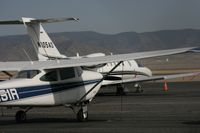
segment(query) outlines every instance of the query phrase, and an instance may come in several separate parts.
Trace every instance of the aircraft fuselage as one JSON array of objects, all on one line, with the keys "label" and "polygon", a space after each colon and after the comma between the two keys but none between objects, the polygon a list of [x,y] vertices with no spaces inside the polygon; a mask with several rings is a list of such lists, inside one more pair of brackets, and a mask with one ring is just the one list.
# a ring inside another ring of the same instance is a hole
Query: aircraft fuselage
[{"label": "aircraft fuselage", "polygon": [[[58,79],[55,81],[43,81],[45,80],[40,78],[49,72],[41,71],[40,73],[32,78],[28,79],[22,78],[11,79],[11,80],[1,82],[0,85],[0,106],[50,106],[61,105],[74,104],[98,82],[99,82],[102,77],[102,75],[96,72],[84,71],[82,71],[80,75],[79,75],[75,73],[74,77],[67,79],[63,80],[59,77],[59,73],[57,73]],[[92,99],[96,94],[100,88],[101,84],[100,84],[94,88],[83,100],[84,101],[86,101]]]}]

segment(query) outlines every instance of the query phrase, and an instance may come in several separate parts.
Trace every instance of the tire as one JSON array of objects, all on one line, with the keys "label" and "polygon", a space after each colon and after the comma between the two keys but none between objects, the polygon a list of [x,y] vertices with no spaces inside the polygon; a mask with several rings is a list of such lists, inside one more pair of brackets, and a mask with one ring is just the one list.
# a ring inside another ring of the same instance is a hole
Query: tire
[{"label": "tire", "polygon": [[[80,109],[77,114],[77,119],[79,122],[83,122],[87,121],[88,117],[88,112],[83,113],[83,109]],[[87,116],[84,116],[85,115]]]},{"label": "tire", "polygon": [[17,112],[15,116],[16,122],[18,123],[22,123],[26,121],[26,113],[23,111],[21,110]]}]

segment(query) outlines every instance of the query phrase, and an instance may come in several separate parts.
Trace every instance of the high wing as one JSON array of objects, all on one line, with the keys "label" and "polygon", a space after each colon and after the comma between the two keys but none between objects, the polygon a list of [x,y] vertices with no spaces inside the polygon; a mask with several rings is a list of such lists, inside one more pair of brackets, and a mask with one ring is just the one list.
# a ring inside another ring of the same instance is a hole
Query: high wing
[{"label": "high wing", "polygon": [[167,50],[150,51],[146,52],[141,52],[126,54],[112,55],[99,57],[83,58],[78,59],[74,59],[66,60],[68,59],[61,60],[57,60],[39,61],[26,61],[8,62],[0,62],[0,71],[10,71],[21,70],[40,69],[52,69],[56,68],[73,67],[83,66],[100,64],[114,62],[126,61],[130,60],[141,59],[147,58],[160,56],[177,54],[189,52],[193,49],[196,49],[193,47],[190,47],[186,48],[182,48]]},{"label": "high wing", "polygon": [[121,84],[123,83],[138,82],[136,83],[141,82],[150,81],[165,80],[180,78],[187,77],[192,77],[199,76],[200,74],[200,72],[195,72],[193,73],[187,73],[181,74],[165,75],[154,76],[148,77],[140,77],[131,79],[127,79],[118,81],[113,81],[109,82],[105,81],[101,84],[104,86],[111,85]]}]

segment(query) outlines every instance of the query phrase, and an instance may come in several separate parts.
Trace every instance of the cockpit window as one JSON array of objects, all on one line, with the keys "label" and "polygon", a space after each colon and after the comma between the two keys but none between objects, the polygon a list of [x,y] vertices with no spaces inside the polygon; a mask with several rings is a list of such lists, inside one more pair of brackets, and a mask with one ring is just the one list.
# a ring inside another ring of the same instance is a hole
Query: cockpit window
[{"label": "cockpit window", "polygon": [[75,73],[74,68],[61,68],[60,70],[59,68],[60,76],[61,80],[69,79],[70,78],[74,78],[75,77]]},{"label": "cockpit window", "polygon": [[57,71],[55,70],[48,72],[40,78],[40,80],[45,81],[58,81]]},{"label": "cockpit window", "polygon": [[25,71],[20,71],[15,78],[22,78],[31,79],[36,76],[36,75],[40,73],[40,71],[38,70],[23,70]]}]

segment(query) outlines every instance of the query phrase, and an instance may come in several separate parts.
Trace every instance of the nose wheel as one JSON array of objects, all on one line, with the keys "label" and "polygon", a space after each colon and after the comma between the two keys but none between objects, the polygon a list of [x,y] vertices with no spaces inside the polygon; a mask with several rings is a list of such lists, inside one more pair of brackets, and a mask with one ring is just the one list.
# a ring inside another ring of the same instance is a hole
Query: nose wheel
[{"label": "nose wheel", "polygon": [[81,122],[87,121],[88,117],[88,111],[85,110],[85,111],[82,109],[80,109],[77,114],[77,119],[80,123]]},{"label": "nose wheel", "polygon": [[81,105],[79,106],[72,106],[70,107],[76,115],[77,121],[82,122],[83,122],[87,121],[88,117],[88,114],[87,105]]},{"label": "nose wheel", "polygon": [[15,119],[17,123],[21,123],[26,121],[26,112],[22,110],[21,110],[17,112],[15,116]]}]

